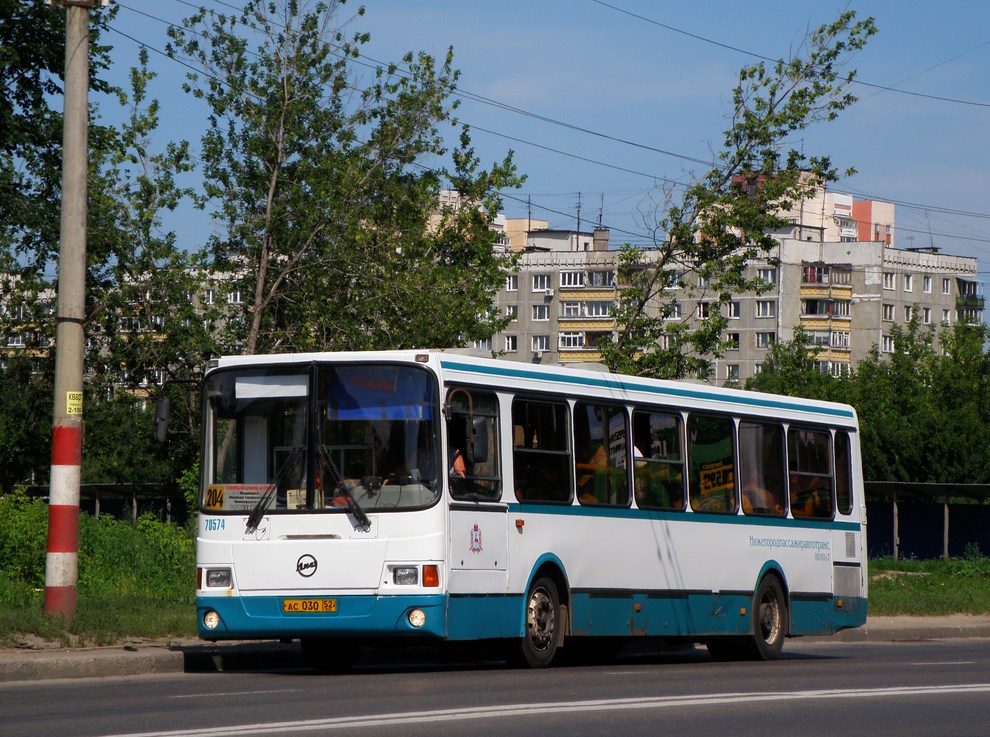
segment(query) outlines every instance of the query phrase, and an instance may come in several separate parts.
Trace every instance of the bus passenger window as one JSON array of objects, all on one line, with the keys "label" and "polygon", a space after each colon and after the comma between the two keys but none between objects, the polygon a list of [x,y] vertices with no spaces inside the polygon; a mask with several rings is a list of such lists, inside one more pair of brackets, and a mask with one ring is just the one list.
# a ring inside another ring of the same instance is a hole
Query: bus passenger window
[{"label": "bus passenger window", "polygon": [[575,475],[578,499],[581,504],[627,506],[629,502],[627,464],[627,437],[626,414],[623,408],[577,402],[574,409],[574,423]]},{"label": "bus passenger window", "polygon": [[834,515],[831,434],[826,430],[791,427],[788,431],[788,459],[790,479],[790,508],[793,516],[827,519]]},{"label": "bus passenger window", "polygon": [[835,435],[835,471],[836,501],[837,509],[840,514],[848,515],[852,512],[853,506],[851,483],[852,478],[850,444],[850,438],[848,433],[839,431]]},{"label": "bus passenger window", "polygon": [[495,394],[488,391],[457,387],[448,392],[447,431],[448,444],[447,473],[452,498],[480,501],[491,501],[501,498],[501,484],[498,445],[498,401]]},{"label": "bus passenger window", "polygon": [[742,421],[739,427],[739,463],[741,483],[740,499],[744,514],[783,516],[786,510],[786,480],[783,427],[779,424]]},{"label": "bus passenger window", "polygon": [[513,463],[516,498],[521,501],[566,502],[571,501],[571,471],[572,465],[568,439],[569,433],[567,422],[568,408],[564,403],[517,399],[512,404],[513,444]]},{"label": "bus passenger window", "polygon": [[736,512],[734,438],[734,423],[731,418],[699,415],[690,415],[687,422],[688,438],[689,486],[691,509],[697,512],[709,512],[732,513]]},{"label": "bus passenger window", "polygon": [[682,421],[680,415],[636,410],[633,415],[633,467],[636,504],[641,509],[662,509],[683,510],[685,505],[684,478],[684,464],[682,452]]}]

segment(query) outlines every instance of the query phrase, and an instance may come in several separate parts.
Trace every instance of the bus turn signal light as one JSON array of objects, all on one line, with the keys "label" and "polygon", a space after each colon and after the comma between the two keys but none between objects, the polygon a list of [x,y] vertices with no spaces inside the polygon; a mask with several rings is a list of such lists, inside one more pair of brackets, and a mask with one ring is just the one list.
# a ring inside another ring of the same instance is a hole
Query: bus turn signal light
[{"label": "bus turn signal light", "polygon": [[439,578],[439,570],[437,565],[433,564],[423,565],[423,587],[439,587],[440,583]]}]

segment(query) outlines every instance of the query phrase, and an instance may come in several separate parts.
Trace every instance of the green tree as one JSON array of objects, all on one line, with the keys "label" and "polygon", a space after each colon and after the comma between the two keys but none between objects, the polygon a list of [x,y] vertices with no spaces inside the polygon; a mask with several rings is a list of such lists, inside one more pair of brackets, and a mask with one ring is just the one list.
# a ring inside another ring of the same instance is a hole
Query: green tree
[{"label": "green tree", "polygon": [[15,355],[6,360],[6,365],[0,365],[0,492],[8,493],[17,486],[41,483],[48,478],[48,469],[50,465],[52,396],[52,361],[36,361],[26,355]]},{"label": "green tree", "polygon": [[749,390],[816,399],[829,399],[834,397],[836,380],[831,375],[823,373],[816,365],[816,359],[821,349],[814,345],[810,335],[800,326],[795,329],[792,340],[775,342],[764,360],[760,373],[746,380],[745,388]]},{"label": "green tree", "polygon": [[[488,220],[500,207],[494,191],[518,183],[510,157],[481,172],[465,129],[452,153],[450,170],[424,167],[447,154],[440,126],[455,125],[453,95],[457,79],[450,53],[441,64],[427,54],[407,55],[401,63],[377,69],[373,84],[356,92],[350,69],[368,35],[348,32],[341,15],[343,3],[247,0],[241,13],[232,17],[202,11],[187,19],[182,29],[171,29],[174,50],[198,61],[205,73],[192,76],[188,90],[208,105],[210,127],[203,140],[204,205],[212,208],[225,231],[209,243],[221,299],[243,300],[243,311],[231,313],[226,322],[225,349],[248,353],[314,349],[343,349],[462,345],[465,341],[489,337],[504,323],[494,308],[495,293],[511,263],[497,255]],[[438,212],[438,195],[443,181],[460,191],[466,206]]]},{"label": "green tree", "polygon": [[[614,371],[667,378],[709,377],[713,359],[723,351],[722,332],[727,321],[723,309],[734,293],[765,291],[767,284],[746,275],[745,268],[756,257],[771,259],[775,244],[773,232],[787,225],[779,213],[814,192],[819,185],[839,178],[827,157],[807,157],[794,149],[781,153],[794,134],[817,122],[832,120],[857,99],[847,91],[856,72],[843,70],[850,55],[861,49],[876,31],[872,18],[857,22],[855,13],[849,10],[812,33],[791,59],[778,61],[768,68],[763,62],[741,70],[739,85],[734,89],[731,122],[714,166],[703,178],[688,186],[678,199],[668,192],[669,206],[658,224],[655,250],[626,247],[620,257],[620,293],[616,314],[618,327],[616,337],[601,346],[603,361]],[[706,304],[693,315],[680,314],[694,323],[668,320],[697,298]]]}]

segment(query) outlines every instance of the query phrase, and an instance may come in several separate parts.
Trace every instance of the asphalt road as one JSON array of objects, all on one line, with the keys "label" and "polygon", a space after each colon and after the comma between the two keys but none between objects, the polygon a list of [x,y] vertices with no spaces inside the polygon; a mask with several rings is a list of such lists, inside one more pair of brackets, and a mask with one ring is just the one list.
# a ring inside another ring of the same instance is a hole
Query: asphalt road
[{"label": "asphalt road", "polygon": [[788,641],[783,659],[772,663],[716,663],[701,649],[627,653],[612,665],[591,667],[556,667],[541,671],[513,670],[477,651],[417,651],[402,653],[371,653],[351,675],[317,676],[288,660],[232,671],[0,683],[0,737],[92,737],[98,735],[281,735],[285,734],[402,736],[525,735],[734,735],[799,734],[803,737],[822,735],[974,736],[990,733],[990,637],[900,642]]}]

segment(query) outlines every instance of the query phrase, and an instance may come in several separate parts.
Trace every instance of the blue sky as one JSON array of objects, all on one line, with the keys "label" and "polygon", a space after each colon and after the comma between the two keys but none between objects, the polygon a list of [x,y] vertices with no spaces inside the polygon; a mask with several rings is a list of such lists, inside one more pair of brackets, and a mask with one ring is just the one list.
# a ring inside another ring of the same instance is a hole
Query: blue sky
[{"label": "blue sky", "polygon": [[[442,55],[452,45],[463,91],[498,104],[465,99],[458,114],[474,128],[473,141],[484,162],[500,159],[509,148],[528,181],[504,203],[508,215],[525,217],[529,200],[533,216],[560,228],[577,227],[579,204],[582,229],[600,221],[612,230],[612,242],[648,243],[649,214],[662,197],[662,181],[689,178],[720,144],[739,69],[764,57],[784,57],[814,28],[850,7],[861,17],[873,16],[880,31],[851,62],[864,84],[853,86],[861,100],[834,122],[807,129],[795,144],[809,154],[828,154],[839,169],[856,168],[858,173],[834,187],[837,191],[896,202],[898,247],[938,246],[943,252],[980,258],[981,280],[990,280],[990,73],[990,4],[984,0],[873,0],[866,2],[791,0],[672,2],[656,0],[366,0],[366,14],[351,27],[372,33],[364,54],[372,61],[398,61],[406,50]],[[108,37],[121,81],[138,57],[136,39],[157,50],[165,48],[166,21],[177,23],[198,5],[228,11],[241,0],[157,0],[124,0]],[[205,114],[178,89],[186,70],[153,51],[150,65],[160,76],[152,92],[163,102],[162,136],[198,143]],[[185,211],[168,223],[186,244],[199,246],[208,223]]]}]

